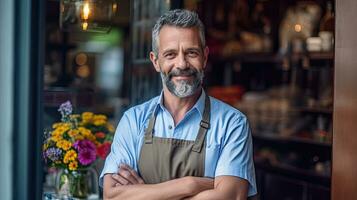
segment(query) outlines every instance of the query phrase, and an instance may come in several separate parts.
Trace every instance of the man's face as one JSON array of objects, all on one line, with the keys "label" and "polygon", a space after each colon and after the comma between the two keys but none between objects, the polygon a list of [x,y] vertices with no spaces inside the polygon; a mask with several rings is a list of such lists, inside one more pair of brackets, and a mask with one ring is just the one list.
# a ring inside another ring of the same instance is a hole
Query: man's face
[{"label": "man's face", "polygon": [[202,81],[208,54],[208,48],[203,49],[200,40],[198,29],[194,28],[181,28],[170,26],[164,26],[160,31],[158,43],[158,56],[157,58],[153,52],[150,53],[150,57],[155,67],[156,71],[160,72],[165,87],[174,95],[181,98],[191,96],[200,88]]}]

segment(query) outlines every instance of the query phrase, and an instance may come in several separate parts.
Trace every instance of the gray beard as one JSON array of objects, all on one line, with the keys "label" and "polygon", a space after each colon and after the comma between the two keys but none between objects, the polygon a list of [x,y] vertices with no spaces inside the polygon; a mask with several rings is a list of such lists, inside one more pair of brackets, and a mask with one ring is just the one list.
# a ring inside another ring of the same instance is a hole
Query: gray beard
[{"label": "gray beard", "polygon": [[175,74],[176,75],[178,76],[181,72],[178,70],[171,72],[167,75],[162,72],[160,72],[161,77],[163,83],[171,93],[180,98],[184,98],[192,95],[200,88],[204,75],[203,71],[197,71],[196,69],[192,68],[191,67],[190,71],[195,73],[193,73],[194,79],[192,80],[183,80],[177,81],[176,85],[172,78]]}]

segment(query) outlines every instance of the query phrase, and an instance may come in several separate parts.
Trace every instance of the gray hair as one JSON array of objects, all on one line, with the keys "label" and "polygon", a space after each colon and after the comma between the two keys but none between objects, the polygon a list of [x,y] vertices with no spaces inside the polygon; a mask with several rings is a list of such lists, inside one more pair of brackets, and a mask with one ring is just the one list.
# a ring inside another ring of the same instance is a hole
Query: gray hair
[{"label": "gray hair", "polygon": [[200,41],[203,49],[206,46],[204,28],[204,26],[202,22],[199,18],[197,14],[197,13],[188,10],[180,9],[176,9],[167,12],[160,17],[156,22],[152,30],[152,50],[155,54],[157,58],[158,54],[158,51],[159,33],[162,27],[166,25],[178,27],[183,28],[194,28],[194,27],[198,28],[199,31]]}]

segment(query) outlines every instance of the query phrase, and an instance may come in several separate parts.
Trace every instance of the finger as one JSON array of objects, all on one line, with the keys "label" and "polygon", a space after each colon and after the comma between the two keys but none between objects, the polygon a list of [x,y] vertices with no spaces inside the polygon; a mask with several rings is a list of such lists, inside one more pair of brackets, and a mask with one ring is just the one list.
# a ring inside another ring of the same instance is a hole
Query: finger
[{"label": "finger", "polygon": [[105,183],[104,184],[106,183],[111,185],[113,187],[117,186],[115,185],[118,184],[120,185],[120,183],[118,183],[116,179],[113,178],[113,174],[106,174],[104,177],[105,180],[108,180],[103,182]]},{"label": "finger", "polygon": [[137,174],[135,170],[134,170],[129,166],[125,164],[122,164],[120,167],[123,169],[125,169],[130,172],[132,176],[136,179],[139,184],[144,184],[144,182],[142,178]]},{"label": "finger", "polygon": [[118,175],[119,175],[123,178],[124,178],[132,184],[138,184],[138,182],[134,176],[132,176],[132,175],[128,170],[121,168],[120,169],[118,173]]},{"label": "finger", "polygon": [[116,182],[121,184],[122,185],[130,185],[131,183],[126,179],[120,175],[116,174],[115,174],[113,175],[112,176],[112,177]]}]

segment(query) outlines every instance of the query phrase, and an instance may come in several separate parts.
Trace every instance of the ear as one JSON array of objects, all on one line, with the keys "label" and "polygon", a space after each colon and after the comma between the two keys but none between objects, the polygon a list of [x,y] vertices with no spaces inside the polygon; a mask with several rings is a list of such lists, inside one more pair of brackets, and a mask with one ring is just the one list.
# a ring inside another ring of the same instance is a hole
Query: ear
[{"label": "ear", "polygon": [[151,51],[150,54],[150,59],[154,66],[156,71],[159,72],[160,72],[160,68],[158,63],[158,59],[155,54],[155,53]]},{"label": "ear", "polygon": [[208,57],[209,53],[209,49],[207,45],[204,49],[204,62],[203,69],[205,69],[207,64]]}]

